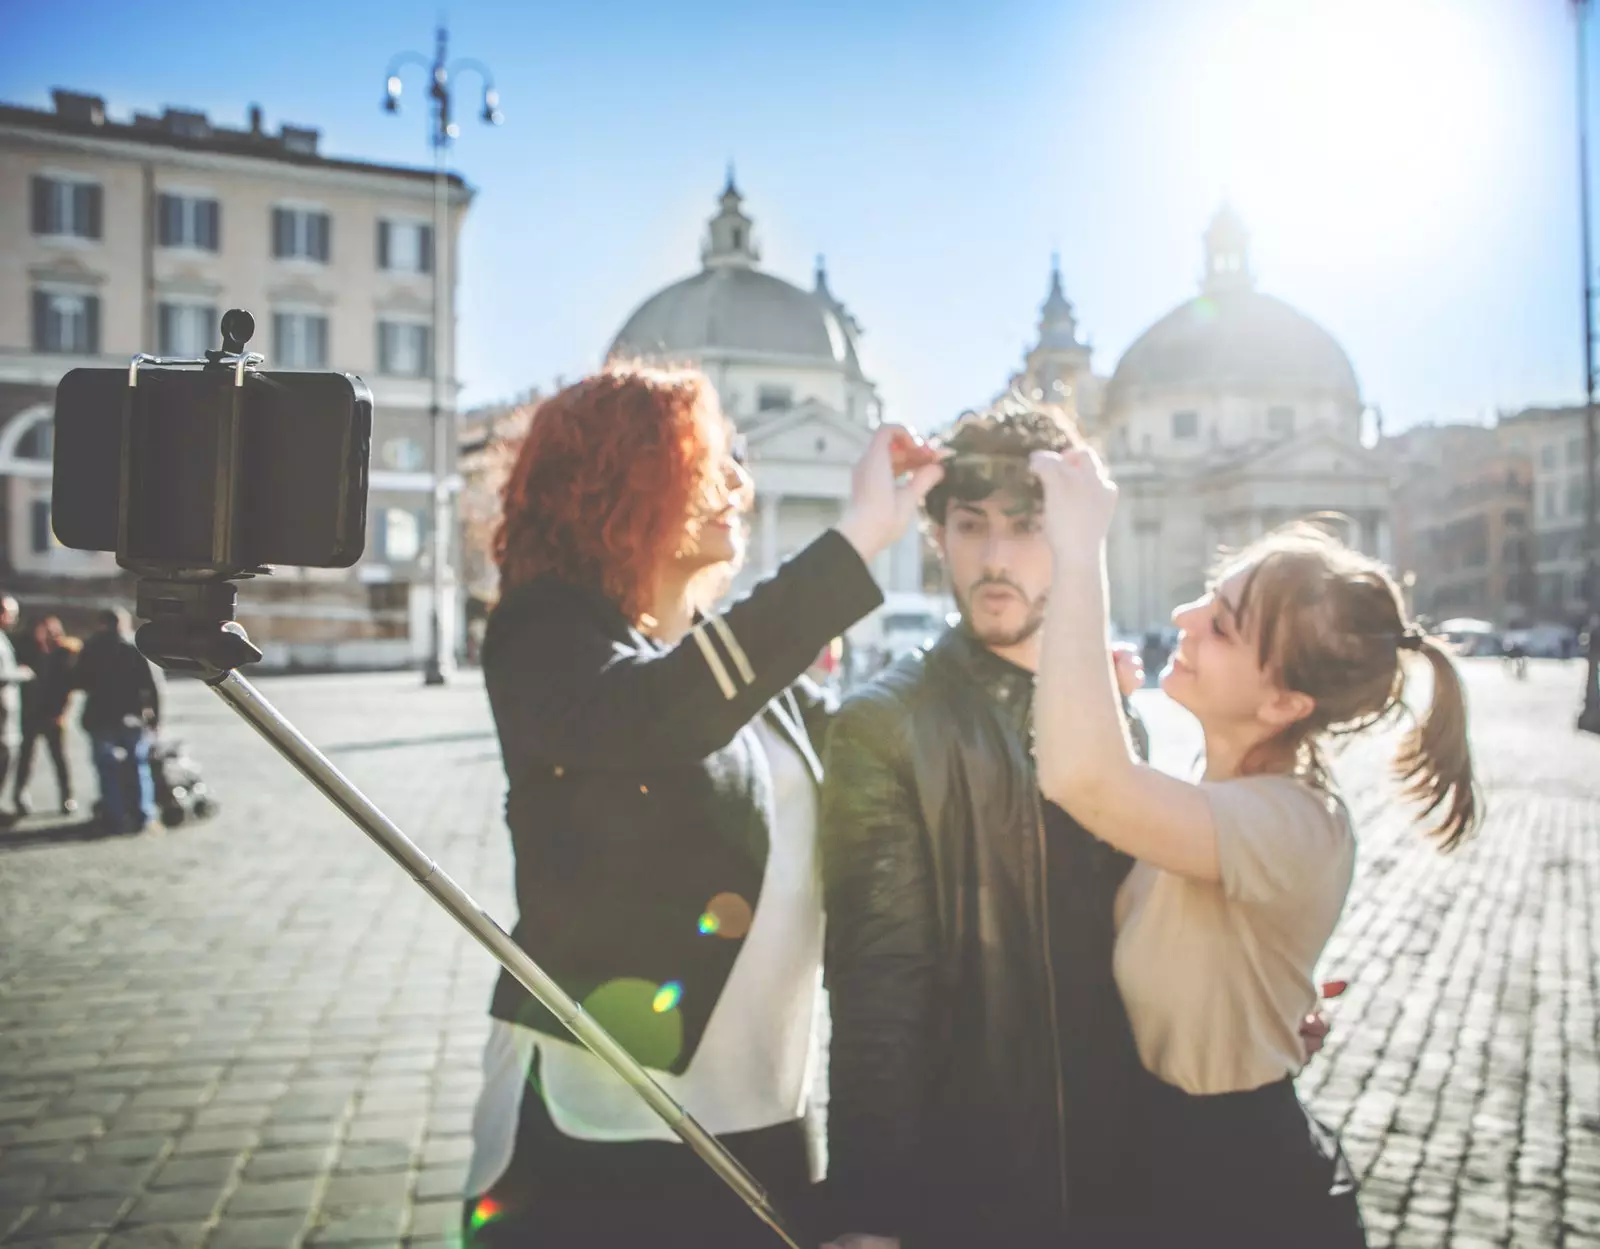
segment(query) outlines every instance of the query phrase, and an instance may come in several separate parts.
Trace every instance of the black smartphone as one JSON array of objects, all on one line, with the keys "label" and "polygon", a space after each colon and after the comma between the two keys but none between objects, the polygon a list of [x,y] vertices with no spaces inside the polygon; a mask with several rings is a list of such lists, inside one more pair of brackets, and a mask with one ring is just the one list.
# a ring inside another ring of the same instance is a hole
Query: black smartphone
[{"label": "black smartphone", "polygon": [[196,368],[144,366],[137,369],[75,369],[57,386],[52,517],[57,539],[75,549],[117,552],[123,565],[139,570],[178,568],[222,573],[269,565],[341,568],[354,564],[364,551],[373,400],[365,382],[349,374],[239,371],[225,365]]}]

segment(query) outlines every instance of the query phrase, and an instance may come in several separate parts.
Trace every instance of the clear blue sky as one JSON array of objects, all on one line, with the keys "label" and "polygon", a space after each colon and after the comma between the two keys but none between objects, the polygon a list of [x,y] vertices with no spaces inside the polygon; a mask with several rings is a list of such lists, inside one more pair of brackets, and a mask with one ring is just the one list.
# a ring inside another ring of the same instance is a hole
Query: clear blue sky
[{"label": "clear blue sky", "polygon": [[[472,403],[592,369],[630,309],[656,288],[698,267],[698,240],[731,157],[771,271],[808,285],[815,253],[826,253],[831,286],[864,324],[863,358],[893,417],[926,427],[992,395],[1031,339],[1053,249],[1103,373],[1146,326],[1194,290],[1203,225],[1226,194],[1251,224],[1260,281],[1335,332],[1391,427],[1579,396],[1582,382],[1571,0],[1165,0],[757,3],[732,0],[546,5],[470,0],[447,8],[455,52],[490,63],[507,122],[493,130],[465,117],[454,165],[480,190],[463,241],[461,371]],[[407,71],[407,112],[395,119],[378,108],[390,53],[429,50],[439,7],[416,1],[242,5],[231,23],[216,4],[0,0],[0,100],[45,106],[55,85],[102,93],[115,116],[185,104],[237,126],[255,101],[269,121],[320,126],[328,154],[426,164],[420,76]]]}]

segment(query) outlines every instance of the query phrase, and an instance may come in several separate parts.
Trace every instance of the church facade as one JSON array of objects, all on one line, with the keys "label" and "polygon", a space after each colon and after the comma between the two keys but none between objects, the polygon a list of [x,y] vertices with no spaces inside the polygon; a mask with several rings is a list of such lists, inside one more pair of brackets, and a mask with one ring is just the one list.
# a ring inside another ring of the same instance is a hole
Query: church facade
[{"label": "church facade", "polygon": [[[753,224],[730,172],[702,247],[701,270],[648,297],[627,319],[606,353],[609,361],[633,359],[698,366],[711,379],[724,409],[743,437],[757,492],[749,555],[737,589],[769,573],[838,520],[849,494],[852,468],[883,416],[878,392],[862,368],[856,349],[862,328],[830,289],[820,257],[810,290],[762,270]],[[889,599],[884,615],[943,612],[942,601],[922,594],[922,545],[915,530],[879,559],[874,570]],[[877,622],[868,622],[858,640],[874,641]]]},{"label": "church facade", "polygon": [[1108,379],[1097,375],[1056,268],[1041,316],[1039,336],[1011,386],[1036,399],[1061,405],[1105,457],[1121,491],[1108,551],[1112,619],[1119,632],[1133,636],[1169,629],[1171,608],[1201,594],[1220,550],[1238,548],[1293,519],[1327,513],[1346,542],[1387,562],[1391,556],[1389,471],[1363,443],[1364,406],[1354,368],[1330,333],[1286,303],[1258,289],[1249,261],[1248,233],[1236,213],[1224,206],[1204,233],[1204,274],[1199,292],[1153,323],[1125,352]]}]

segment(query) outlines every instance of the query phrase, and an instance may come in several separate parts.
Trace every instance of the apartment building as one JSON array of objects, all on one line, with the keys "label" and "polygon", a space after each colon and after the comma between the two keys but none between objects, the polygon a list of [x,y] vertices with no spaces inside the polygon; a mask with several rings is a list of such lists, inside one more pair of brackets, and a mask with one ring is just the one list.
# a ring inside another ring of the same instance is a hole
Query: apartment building
[{"label": "apartment building", "polygon": [[[244,127],[230,128],[188,109],[113,120],[100,97],[56,90],[53,111],[0,104],[0,576],[31,612],[54,610],[74,619],[109,603],[131,604],[131,585],[110,555],[66,550],[55,541],[49,521],[54,387],[72,367],[121,365],[140,350],[191,357],[219,344],[218,318],[229,307],[246,308],[257,320],[251,349],[265,353],[269,369],[350,371],[363,377],[375,396],[368,550],[357,568],[345,571],[284,570],[242,585],[240,617],[273,666],[404,666],[424,656],[429,636],[433,470],[430,416],[433,370],[443,376],[444,411],[454,408],[454,247],[473,193],[458,176],[447,179],[448,247],[433,237],[433,171],[325,156],[318,130],[285,124],[270,132],[254,106]],[[451,574],[444,620],[448,655],[460,639],[460,593]],[[436,344],[432,298],[435,265],[442,265],[445,291]]]},{"label": "apartment building", "polygon": [[1584,530],[1586,479],[1584,464],[1584,407],[1532,407],[1500,418],[1499,431],[1503,445],[1512,452],[1526,456],[1533,469],[1532,519],[1538,619],[1580,627],[1586,617],[1584,577],[1585,559]]}]

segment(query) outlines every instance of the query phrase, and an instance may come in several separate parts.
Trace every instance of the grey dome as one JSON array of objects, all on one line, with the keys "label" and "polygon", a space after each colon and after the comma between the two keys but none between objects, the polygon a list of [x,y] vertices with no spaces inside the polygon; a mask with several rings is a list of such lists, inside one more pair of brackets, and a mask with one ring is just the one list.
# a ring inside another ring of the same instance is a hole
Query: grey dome
[{"label": "grey dome", "polygon": [[730,265],[709,267],[656,293],[636,309],[616,336],[608,354],[612,357],[645,356],[660,357],[697,356],[707,351],[725,350],[804,358],[834,365],[857,377],[860,371],[851,329],[822,292],[807,292],[781,279],[748,267]]},{"label": "grey dome", "polygon": [[1108,386],[1108,402],[1129,398],[1131,390],[1205,388],[1242,391],[1289,391],[1334,396],[1359,404],[1359,387],[1353,367],[1340,345],[1327,331],[1280,299],[1250,288],[1211,291],[1182,304],[1149,328],[1123,355]]}]

